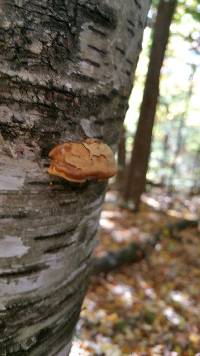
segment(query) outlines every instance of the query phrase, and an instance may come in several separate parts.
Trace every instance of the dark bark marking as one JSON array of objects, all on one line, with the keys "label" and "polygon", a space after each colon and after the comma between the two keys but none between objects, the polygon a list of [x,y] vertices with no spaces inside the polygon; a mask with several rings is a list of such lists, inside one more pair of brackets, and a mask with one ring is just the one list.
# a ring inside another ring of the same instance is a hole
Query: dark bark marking
[{"label": "dark bark marking", "polygon": [[75,244],[77,242],[73,241],[75,242],[68,243],[61,245],[57,245],[49,248],[45,250],[44,249],[44,254],[54,253],[64,249],[67,247],[69,247]]},{"label": "dark bark marking", "polygon": [[131,74],[131,72],[127,70],[125,72],[128,77],[130,78]]},{"label": "dark bark marking", "polygon": [[135,36],[135,32],[129,27],[127,27],[127,30],[129,34],[133,37]]},{"label": "dark bark marking", "polygon": [[42,235],[36,236],[35,235],[34,240],[39,241],[40,241],[53,238],[62,237],[66,235],[67,233],[72,232],[76,229],[77,225],[77,224],[75,225],[70,227],[63,230],[63,231],[52,233],[46,235]]},{"label": "dark bark marking", "polygon": [[139,10],[143,9],[142,8],[142,7],[139,1],[141,0],[134,0],[135,3]]},{"label": "dark bark marking", "polygon": [[88,44],[88,47],[93,50],[103,55],[106,55],[107,53],[108,52],[104,50],[96,47],[92,45]]},{"label": "dark bark marking", "polygon": [[91,77],[88,75],[76,72],[71,75],[73,79],[74,78],[80,80],[80,83],[84,81],[86,83],[92,83],[92,84],[96,83],[96,79],[92,77]]},{"label": "dark bark marking", "polygon": [[78,198],[71,197],[73,198],[69,199],[71,198],[63,200],[60,202],[59,201],[59,206],[63,207],[64,206],[69,206],[69,204],[72,205],[70,204],[77,203],[78,199]]},{"label": "dark bark marking", "polygon": [[85,62],[95,67],[100,68],[100,64],[88,58],[81,58],[79,59],[83,62]]},{"label": "dark bark marking", "polygon": [[0,219],[11,219],[9,218],[13,219],[11,218],[16,219],[23,219],[27,217],[29,215],[28,212],[24,211],[20,211],[12,213],[0,214]]},{"label": "dark bark marking", "polygon": [[140,28],[144,28],[144,26],[143,22],[139,19],[138,24]]},{"label": "dark bark marking", "polygon": [[102,37],[107,37],[107,33],[106,33],[101,30],[96,28],[91,25],[89,25],[88,28],[89,29],[95,33],[101,36]]},{"label": "dark bark marking", "polygon": [[120,54],[125,55],[125,50],[117,46],[115,48]]},{"label": "dark bark marking", "polygon": [[49,267],[44,264],[38,264],[36,265],[22,266],[17,269],[14,270],[14,269],[0,273],[0,278],[9,278],[11,279],[20,277],[24,276],[28,276],[34,274],[35,274],[44,270],[48,268]]},{"label": "dark bark marking", "polygon": [[[45,182],[45,178],[44,180],[27,180],[27,184],[29,185],[38,186],[44,186],[42,185],[46,186],[49,186],[50,182],[51,181],[47,180]],[[49,164],[48,165],[49,167]]]},{"label": "dark bark marking", "polygon": [[135,28],[135,24],[129,19],[127,19],[128,24],[134,28]]},{"label": "dark bark marking", "polygon": [[130,65],[132,69],[133,63],[133,61],[129,60],[131,59],[126,58],[127,63],[130,64]]}]

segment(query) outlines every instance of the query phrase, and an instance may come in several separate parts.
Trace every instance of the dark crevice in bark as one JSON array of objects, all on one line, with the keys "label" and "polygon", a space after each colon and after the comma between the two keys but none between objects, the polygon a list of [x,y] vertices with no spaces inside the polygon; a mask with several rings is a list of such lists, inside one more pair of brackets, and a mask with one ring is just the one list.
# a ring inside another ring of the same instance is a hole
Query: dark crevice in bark
[{"label": "dark crevice in bark", "polygon": [[91,25],[89,25],[88,28],[92,31],[96,33],[102,37],[106,37],[108,34],[107,33],[102,31],[99,29],[98,29],[95,27]]},{"label": "dark crevice in bark", "polygon": [[133,61],[127,58],[126,59],[127,63],[131,66],[131,69],[133,65]]},{"label": "dark crevice in bark", "polygon": [[127,30],[131,36],[132,37],[136,36],[135,35],[135,33],[131,28],[127,27]]},{"label": "dark crevice in bark", "polygon": [[129,71],[125,71],[126,74],[129,78],[131,74],[131,72]]},{"label": "dark crevice in bark", "polygon": [[76,224],[72,226],[67,228],[62,231],[60,231],[56,232],[43,235],[34,236],[33,239],[37,241],[42,241],[48,239],[62,237],[64,237],[67,233],[74,232],[75,228],[76,230],[77,224]]},{"label": "dark crevice in bark", "polygon": [[108,52],[104,50],[95,46],[89,44],[88,47],[89,48],[103,55],[104,57],[107,53]]},{"label": "dark crevice in bark", "polygon": [[117,46],[115,47],[118,52],[124,56],[125,54],[125,50]]},{"label": "dark crevice in bark", "polygon": [[80,73],[76,72],[74,73],[72,73],[71,77],[75,79],[79,79],[81,82],[85,81],[83,82],[91,83],[95,83],[96,81],[95,79],[85,74]]},{"label": "dark crevice in bark", "polygon": [[47,249],[42,252],[45,254],[54,253],[64,249],[71,246],[75,244],[75,240],[74,242],[68,243],[61,245],[56,245]]},{"label": "dark crevice in bark", "polygon": [[16,211],[12,213],[1,214],[0,212],[0,219],[23,219],[27,217],[28,217],[29,213],[28,215],[28,212],[24,211],[17,211],[16,213]]},{"label": "dark crevice in bark", "polygon": [[100,64],[99,63],[92,60],[88,58],[79,58],[81,61],[89,64],[95,67],[99,68],[100,66]]},{"label": "dark crevice in bark", "polygon": [[140,0],[134,0],[135,3],[139,10],[140,8],[141,10],[141,5],[139,1]]},{"label": "dark crevice in bark", "polygon": [[128,24],[132,27],[135,28],[135,24],[129,19],[127,19]]},{"label": "dark crevice in bark", "polygon": [[19,278],[23,276],[28,276],[39,273],[39,272],[43,271],[49,267],[45,264],[41,264],[37,263],[38,264],[27,266],[22,266],[18,268],[15,270],[13,269],[9,271],[6,271],[2,273],[0,273],[0,278],[6,278],[8,281],[9,279],[11,280],[14,278]]}]

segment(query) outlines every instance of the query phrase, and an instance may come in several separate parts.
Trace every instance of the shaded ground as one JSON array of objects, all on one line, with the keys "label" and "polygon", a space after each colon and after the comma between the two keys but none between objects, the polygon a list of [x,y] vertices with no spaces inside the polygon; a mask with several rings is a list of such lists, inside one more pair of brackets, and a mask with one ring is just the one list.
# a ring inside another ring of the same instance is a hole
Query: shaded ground
[{"label": "shaded ground", "polygon": [[[198,230],[190,228],[176,234],[174,238],[169,236],[169,232],[164,230],[162,241],[146,259],[138,263],[124,266],[117,270],[104,275],[94,276],[85,300],[77,330],[77,335],[71,355],[82,356],[92,355],[119,356],[128,355],[137,356],[162,355],[171,356],[182,355],[187,356],[200,355],[200,238]],[[157,231],[165,224],[176,221],[178,217],[195,215],[198,205],[188,203],[189,207],[176,200],[174,204],[164,208],[169,210],[170,216],[144,205],[141,212],[136,215],[116,203],[114,195],[109,194],[101,219],[101,230],[99,236],[100,242],[96,250],[96,255],[101,256],[109,250],[116,250],[127,245],[131,241],[142,241]]]}]

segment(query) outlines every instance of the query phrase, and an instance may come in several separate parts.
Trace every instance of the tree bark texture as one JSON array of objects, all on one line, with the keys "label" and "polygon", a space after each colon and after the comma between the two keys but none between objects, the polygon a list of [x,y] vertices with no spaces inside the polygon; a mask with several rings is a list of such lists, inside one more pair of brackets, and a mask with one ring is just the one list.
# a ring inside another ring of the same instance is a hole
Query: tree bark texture
[{"label": "tree bark texture", "polygon": [[159,88],[160,74],[170,33],[170,26],[176,6],[178,0],[160,0],[154,30],[153,39],[148,70],[140,113],[139,119],[134,141],[129,173],[128,173],[124,196],[125,200],[131,200],[134,202],[135,210],[138,211],[141,195],[145,189],[146,176],[151,148],[152,132],[154,123],[159,92]]},{"label": "tree bark texture", "polygon": [[125,112],[132,83],[132,78],[141,46],[142,35],[149,5],[148,0],[32,0],[0,0],[0,127],[1,131],[0,162],[0,355],[30,355],[35,356],[68,355],[72,336],[79,314],[86,288],[91,256],[94,246],[100,211],[105,192],[106,184],[102,182],[92,181],[82,184],[73,184],[51,177],[47,173],[48,153],[56,144],[72,140],[81,140],[87,137],[101,138],[115,150]]}]

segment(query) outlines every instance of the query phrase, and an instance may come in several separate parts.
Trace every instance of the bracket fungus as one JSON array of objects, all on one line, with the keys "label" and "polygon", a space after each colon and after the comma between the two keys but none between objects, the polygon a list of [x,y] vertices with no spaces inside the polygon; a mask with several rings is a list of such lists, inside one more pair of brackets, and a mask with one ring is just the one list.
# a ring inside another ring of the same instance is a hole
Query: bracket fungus
[{"label": "bracket fungus", "polygon": [[117,168],[113,152],[108,145],[97,139],[88,138],[85,141],[69,142],[57,145],[50,151],[49,156],[51,160],[50,168],[49,166],[48,171],[49,174],[61,177],[68,181],[82,183],[89,179],[104,180],[116,175],[117,171]]}]

